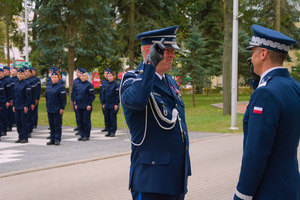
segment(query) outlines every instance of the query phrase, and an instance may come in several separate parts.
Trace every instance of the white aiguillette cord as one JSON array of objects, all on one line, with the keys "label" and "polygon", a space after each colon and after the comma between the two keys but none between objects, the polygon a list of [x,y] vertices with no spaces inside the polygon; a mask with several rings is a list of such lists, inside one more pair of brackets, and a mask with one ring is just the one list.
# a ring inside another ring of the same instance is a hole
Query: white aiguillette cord
[{"label": "white aiguillette cord", "polygon": [[[177,119],[178,119],[180,127],[181,133],[183,133],[183,130],[181,124],[181,118],[179,117],[179,113],[177,109],[174,108],[172,111],[172,119],[170,120],[162,115],[162,114],[156,102],[152,92],[151,91],[150,96],[154,105],[154,108],[157,114],[161,120],[169,124],[173,124],[172,125],[171,127],[166,127],[162,126],[156,116],[151,103],[151,101],[149,98],[149,102],[152,113],[156,120],[158,124],[162,129],[166,130],[170,130],[175,126]],[[123,80],[123,78],[125,74],[123,74],[120,84],[119,89],[120,106],[121,110],[123,124],[128,137],[132,145],[137,146],[141,146],[143,143],[146,137],[147,131],[147,119],[148,109],[148,105],[146,105],[145,116],[145,124],[144,135],[141,142],[137,144],[138,143],[134,143],[131,139],[131,136],[129,132],[128,131],[128,127],[127,129],[124,117],[124,113],[122,105],[121,95],[121,91]]]}]

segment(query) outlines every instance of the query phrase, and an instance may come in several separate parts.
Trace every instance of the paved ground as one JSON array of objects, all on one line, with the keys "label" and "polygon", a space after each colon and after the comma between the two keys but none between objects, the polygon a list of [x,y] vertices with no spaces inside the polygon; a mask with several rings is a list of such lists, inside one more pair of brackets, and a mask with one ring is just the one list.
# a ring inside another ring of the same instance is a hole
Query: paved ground
[{"label": "paved ground", "polygon": [[[3,158],[3,151],[19,151],[19,156],[11,156],[11,159],[20,159],[2,162],[0,166],[0,200],[37,200],[41,199],[45,200],[62,199],[66,200],[70,199],[75,200],[87,199],[96,200],[126,200],[132,199],[128,190],[128,174],[130,162],[129,145],[129,141],[121,130],[116,138],[106,140],[103,133],[97,132],[100,129],[96,129],[90,141],[86,142],[77,142],[71,127],[64,129],[64,138],[61,146],[57,147],[53,146],[50,147],[45,145],[47,133],[46,127],[37,130],[29,144],[16,146],[12,141],[17,138],[8,138],[4,137],[0,144],[0,152]],[[193,132],[191,136],[190,150],[192,166],[192,175],[189,179],[189,191],[186,197],[187,200],[223,200],[232,199],[237,181],[239,172],[242,153],[242,134],[225,134],[197,133]],[[100,156],[82,159],[81,151]],[[36,155],[40,155],[39,160],[34,167],[29,164]],[[60,161],[46,162],[53,159],[53,152]],[[24,166],[23,170],[16,169],[15,165]],[[8,166],[15,170],[7,170]],[[104,149],[109,149],[107,154]],[[40,143],[34,140],[43,141]],[[4,169],[9,172],[1,171]],[[67,133],[69,129],[69,136]],[[108,154],[104,156],[100,155]]]}]

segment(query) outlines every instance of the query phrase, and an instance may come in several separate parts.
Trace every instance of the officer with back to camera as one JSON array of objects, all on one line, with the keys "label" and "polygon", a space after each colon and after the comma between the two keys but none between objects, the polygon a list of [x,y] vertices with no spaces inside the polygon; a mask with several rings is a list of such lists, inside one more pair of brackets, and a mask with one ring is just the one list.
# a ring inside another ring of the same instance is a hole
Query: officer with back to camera
[{"label": "officer with back to camera", "polygon": [[167,200],[180,200],[184,199],[187,189],[187,180],[191,173],[189,151],[189,142],[185,117],[184,104],[181,97],[177,83],[166,73],[171,69],[175,50],[179,49],[176,42],[176,34],[179,28],[178,26],[173,26],[167,28],[145,32],[137,35],[137,39],[141,39],[142,44],[141,48],[144,62],[140,63],[137,71],[130,71],[125,74],[120,83],[121,95],[121,102],[124,109],[125,117],[130,131],[132,144],[130,175],[129,186],[134,200],[140,199]]},{"label": "officer with back to camera", "polygon": [[106,113],[104,109],[103,108],[103,103],[104,99],[103,98],[104,94],[103,93],[109,82],[107,78],[108,73],[112,73],[112,71],[110,69],[106,68],[104,70],[104,78],[101,83],[100,93],[99,98],[103,115],[104,116],[104,120],[105,128],[101,130],[101,132],[105,132],[108,131],[107,124],[108,126],[108,123],[106,119],[108,119],[105,116]]},{"label": "officer with back to camera", "polygon": [[77,95],[76,93],[77,89],[76,89],[80,82],[81,82],[80,75],[81,77],[81,72],[79,71],[83,68],[78,67],[75,72],[76,72],[76,74],[77,78],[73,81],[73,86],[71,94],[71,99],[73,103],[74,113],[75,111],[76,125],[77,125],[74,129],[74,131],[78,131],[74,134],[77,135],[79,135],[78,126],[79,126],[78,123],[79,125],[78,118],[78,113],[76,109],[75,108],[76,97]]},{"label": "officer with back to camera", "polygon": [[300,177],[297,156],[297,149],[299,144],[300,132],[300,84],[291,77],[287,69],[282,67],[284,61],[291,46],[298,43],[296,41],[281,33],[258,25],[252,25],[253,32],[253,36],[248,49],[252,49],[252,55],[251,59],[254,67],[254,72],[261,77],[258,86],[252,94],[244,116],[243,123],[244,135],[242,164],[240,173],[239,180],[234,198],[236,200],[249,200],[253,199],[258,200],[284,200],[300,200]]}]

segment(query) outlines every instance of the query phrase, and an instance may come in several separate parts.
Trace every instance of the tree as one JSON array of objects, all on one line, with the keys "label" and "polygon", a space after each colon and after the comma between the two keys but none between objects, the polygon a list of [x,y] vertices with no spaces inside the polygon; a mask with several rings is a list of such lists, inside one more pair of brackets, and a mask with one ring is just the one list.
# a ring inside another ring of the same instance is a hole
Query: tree
[{"label": "tree", "polygon": [[[16,24],[15,25],[13,16],[20,14],[20,13],[22,9],[22,0],[1,0],[0,3],[0,19],[3,19],[5,23],[6,27],[6,40],[7,58],[7,66],[10,66],[10,50],[11,46],[10,43],[11,37],[10,35],[12,31],[11,30],[11,26],[14,26],[15,28]],[[16,28],[12,29],[15,30],[15,29]]]},{"label": "tree", "polygon": [[54,1],[47,0],[43,1],[36,1],[39,5],[39,9],[35,11],[38,12],[38,16],[36,20],[33,24],[33,28],[37,31],[37,40],[35,41],[41,54],[42,60],[45,62],[46,66],[57,66],[61,68],[67,67],[69,75],[69,91],[72,92],[74,66],[84,60],[90,60],[91,62],[86,62],[84,67],[88,70],[97,67],[88,64],[96,60],[97,56],[108,57],[111,53],[111,49],[109,48],[112,37],[113,27],[110,15],[112,5],[109,0],[104,0],[100,1],[94,0],[86,0]]},{"label": "tree", "polygon": [[[194,25],[194,26],[191,30],[191,32],[187,34],[189,36],[183,40],[183,45],[186,50],[183,50],[183,57],[181,60],[183,67],[180,68],[181,79],[180,80],[182,84],[190,82],[192,86],[193,102],[193,106],[196,107],[195,98],[195,94],[196,86],[202,88],[205,86],[210,84],[209,75],[207,75],[208,70],[204,63],[210,57],[205,53],[207,53],[205,48],[205,42],[202,36],[202,34],[199,30],[198,26]],[[191,79],[189,80],[185,79],[188,75]]]},{"label": "tree", "polygon": [[223,78],[223,115],[230,115],[231,113],[231,80],[232,50],[232,37],[233,15],[233,0],[224,0],[223,2],[224,22],[224,30],[223,51],[223,68],[222,72]]}]

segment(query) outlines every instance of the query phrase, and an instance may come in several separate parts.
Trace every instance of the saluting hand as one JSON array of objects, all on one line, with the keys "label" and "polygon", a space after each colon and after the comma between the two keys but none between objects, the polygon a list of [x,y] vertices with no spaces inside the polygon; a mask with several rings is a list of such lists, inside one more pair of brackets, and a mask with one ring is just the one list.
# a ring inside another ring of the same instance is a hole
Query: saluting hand
[{"label": "saluting hand", "polygon": [[87,111],[90,111],[91,110],[91,106],[89,104],[87,107]]},{"label": "saluting hand", "polygon": [[151,65],[156,66],[163,60],[164,56],[164,49],[165,51],[164,40],[166,39],[162,38],[160,42],[156,43],[154,43],[151,47],[148,55],[145,61],[146,64],[153,64]]}]

